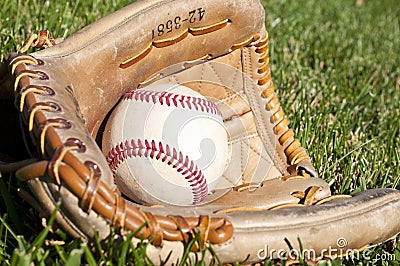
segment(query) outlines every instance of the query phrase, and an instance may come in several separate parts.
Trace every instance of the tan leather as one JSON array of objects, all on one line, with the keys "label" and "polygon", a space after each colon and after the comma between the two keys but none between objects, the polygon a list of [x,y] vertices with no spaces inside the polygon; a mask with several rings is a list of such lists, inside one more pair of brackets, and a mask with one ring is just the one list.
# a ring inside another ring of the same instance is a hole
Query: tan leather
[{"label": "tan leather", "polygon": [[[94,227],[102,239],[106,239],[111,225],[133,231],[145,223],[149,223],[137,234],[153,241],[146,252],[156,263],[173,251],[171,259],[180,258],[184,245],[199,229],[202,241],[213,244],[221,262],[258,261],[257,252],[266,244],[273,249],[286,248],[285,237],[296,248],[298,235],[304,246],[320,253],[322,249],[335,244],[340,235],[346,237],[351,248],[360,248],[368,244],[377,244],[400,232],[400,220],[391,218],[400,215],[400,196],[398,191],[385,189],[369,191],[349,199],[333,199],[325,204],[320,200],[331,199],[328,183],[319,179],[306,152],[295,138],[278,100],[271,78],[268,54],[268,38],[264,24],[264,9],[258,0],[204,0],[200,1],[172,0],[160,1],[148,0],[135,3],[112,14],[83,29],[57,45],[29,55],[12,55],[7,70],[2,66],[0,70],[8,73],[7,83],[13,79],[15,86],[15,100],[27,132],[26,141],[34,146],[31,156],[39,160],[17,170],[18,179],[28,182],[43,211],[51,214],[57,202],[62,201],[57,217],[58,224],[73,236],[92,239]],[[99,144],[107,116],[124,92],[149,84],[167,82],[185,84],[212,100],[220,107],[229,133],[231,161],[218,188],[205,205],[189,208],[171,206],[157,207],[142,206],[126,200],[120,195]],[[288,208],[293,205],[302,207]]]},{"label": "tan leather", "polygon": [[[255,262],[263,258],[271,259],[278,257],[278,251],[282,250],[287,252],[291,252],[290,244],[293,249],[292,255],[302,254],[299,244],[300,239],[306,260],[310,253],[310,258],[318,260],[329,259],[328,254],[334,258],[342,255],[350,255],[354,252],[376,244],[381,243],[395,236],[399,229],[397,219],[393,219],[393,214],[399,212],[399,191],[387,189],[365,191],[352,198],[344,199],[338,199],[323,205],[304,207],[295,207],[265,212],[259,211],[237,211],[227,214],[235,229],[233,238],[228,243],[212,246],[221,262]],[[204,210],[194,209],[184,209],[182,215],[199,215]],[[172,260],[181,256],[182,248],[176,248]],[[162,209],[152,210],[155,214],[160,212],[165,215],[168,211]],[[155,256],[152,260],[158,263],[160,259]],[[166,250],[170,249],[170,243],[166,243]],[[163,250],[158,250],[159,254],[165,254]],[[211,259],[211,254],[207,253],[208,259]],[[155,250],[150,248],[151,252]]]}]

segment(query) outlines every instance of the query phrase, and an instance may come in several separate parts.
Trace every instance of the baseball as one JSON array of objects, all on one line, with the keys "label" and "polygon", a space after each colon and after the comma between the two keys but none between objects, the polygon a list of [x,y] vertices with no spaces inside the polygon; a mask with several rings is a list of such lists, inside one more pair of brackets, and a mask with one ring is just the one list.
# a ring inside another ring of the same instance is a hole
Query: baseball
[{"label": "baseball", "polygon": [[227,131],[224,126],[221,114],[215,103],[207,99],[195,91],[185,86],[174,84],[152,85],[126,93],[111,115],[106,126],[103,138],[103,147],[109,165],[114,174],[115,182],[123,194],[137,202],[151,204],[188,205],[201,204],[211,192],[221,177],[228,163],[228,140]]}]

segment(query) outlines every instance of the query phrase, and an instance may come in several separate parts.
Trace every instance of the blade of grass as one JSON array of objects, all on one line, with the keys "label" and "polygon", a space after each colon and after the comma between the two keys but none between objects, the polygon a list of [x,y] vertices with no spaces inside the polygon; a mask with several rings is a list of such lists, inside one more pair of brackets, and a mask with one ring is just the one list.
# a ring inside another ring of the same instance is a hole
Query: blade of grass
[{"label": "blade of grass", "polygon": [[350,156],[350,155],[354,153],[358,150],[359,150],[363,147],[370,143],[371,142],[375,140],[373,139],[371,139],[366,142],[353,149],[347,153],[343,156],[339,158],[336,162],[327,168],[326,172],[330,172],[338,163],[342,161],[346,158]]},{"label": "blade of grass", "polygon": [[26,252],[31,254],[33,258],[35,258],[40,249],[43,245],[50,230],[55,220],[56,216],[57,213],[61,205],[60,201],[56,206],[55,209],[50,217],[47,225],[42,231],[34,240],[29,246]]},{"label": "blade of grass", "polygon": [[126,264],[126,260],[128,253],[128,251],[130,247],[130,243],[132,240],[133,235],[131,234],[130,233],[127,237],[126,242],[125,240],[122,246],[120,256],[120,260],[118,261],[118,265],[121,266],[127,265]]},{"label": "blade of grass", "polygon": [[23,238],[18,236],[9,226],[2,217],[0,217],[0,221],[7,230],[18,243],[20,248],[23,247],[25,247],[26,243],[26,242]]},{"label": "blade of grass", "polygon": [[95,259],[93,254],[87,245],[88,244],[82,244],[84,250],[85,258],[87,262],[89,265],[90,266],[97,266],[98,264]]},{"label": "blade of grass", "polygon": [[21,219],[17,213],[14,202],[11,198],[9,191],[6,186],[3,180],[1,173],[0,174],[0,192],[4,201],[6,205],[8,215],[15,225],[17,233],[21,234],[24,230],[24,227],[21,221]]},{"label": "blade of grass", "polygon": [[70,266],[81,265],[81,260],[82,256],[84,253],[84,249],[82,248],[80,249],[76,249],[72,250],[69,256],[67,262],[66,260],[65,266]]}]

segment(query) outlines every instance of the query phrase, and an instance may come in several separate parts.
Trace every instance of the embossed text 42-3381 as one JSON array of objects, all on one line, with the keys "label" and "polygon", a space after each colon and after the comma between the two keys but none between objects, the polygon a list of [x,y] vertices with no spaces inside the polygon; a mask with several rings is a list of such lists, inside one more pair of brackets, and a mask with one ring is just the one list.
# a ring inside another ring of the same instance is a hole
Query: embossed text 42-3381
[{"label": "embossed text 42-3381", "polygon": [[165,34],[172,32],[172,31],[180,29],[184,22],[188,22],[190,24],[200,21],[204,18],[206,12],[207,11],[202,8],[197,8],[199,9],[190,10],[186,16],[177,16],[166,21],[166,22],[158,24],[157,28],[152,30],[152,39],[163,36]]}]

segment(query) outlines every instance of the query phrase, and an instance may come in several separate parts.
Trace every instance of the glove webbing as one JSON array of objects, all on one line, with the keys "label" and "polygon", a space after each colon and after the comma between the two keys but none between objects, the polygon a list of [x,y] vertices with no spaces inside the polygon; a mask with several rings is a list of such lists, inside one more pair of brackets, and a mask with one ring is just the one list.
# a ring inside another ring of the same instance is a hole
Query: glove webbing
[{"label": "glove webbing", "polygon": [[[112,191],[101,180],[101,173],[95,163],[88,161],[83,163],[70,151],[85,152],[85,145],[77,139],[71,138],[62,144],[54,128],[61,128],[66,129],[70,128],[68,121],[61,119],[46,120],[42,112],[57,112],[58,105],[52,102],[36,103],[30,94],[35,93],[46,95],[54,95],[54,89],[43,86],[29,86],[29,78],[44,79],[49,79],[45,73],[25,70],[24,65],[35,64],[41,64],[42,62],[29,55],[19,55],[12,62],[12,71],[15,76],[15,92],[20,95],[19,110],[21,111],[31,133],[32,140],[40,147],[40,153],[45,157],[45,145],[49,145],[55,151],[53,156],[48,160],[36,162],[24,167],[17,172],[17,177],[21,180],[35,179],[41,176],[48,176],[54,179],[59,186],[63,181],[77,197],[81,199],[80,204],[82,209],[88,212],[93,210],[111,221],[114,227],[123,227],[128,230],[134,231],[146,224],[137,234],[138,237],[151,238],[155,244],[161,244],[163,239],[186,242],[193,238],[198,228],[204,244],[208,239],[212,244],[223,243],[231,238],[233,233],[232,224],[226,218],[186,217],[176,217],[156,216],[147,212],[143,212],[138,208],[126,203],[118,191]],[[271,80],[268,53],[268,37],[266,36],[256,44],[256,52],[261,54],[258,72],[262,77],[257,83],[263,90],[263,95],[267,100],[266,109],[274,112],[270,122],[274,124],[275,133],[280,136],[279,141],[280,145],[286,146],[284,150],[290,164],[292,165],[309,158],[307,154],[298,141],[293,139],[293,131],[288,128],[289,123],[285,117],[274,90]],[[34,132],[34,121],[39,121],[39,137],[35,139]],[[242,48],[260,37],[255,35],[251,40],[247,40],[240,44]],[[25,105],[29,106],[28,112],[24,112]],[[237,45],[232,48],[239,49]],[[17,92],[18,87],[22,88]]]}]

